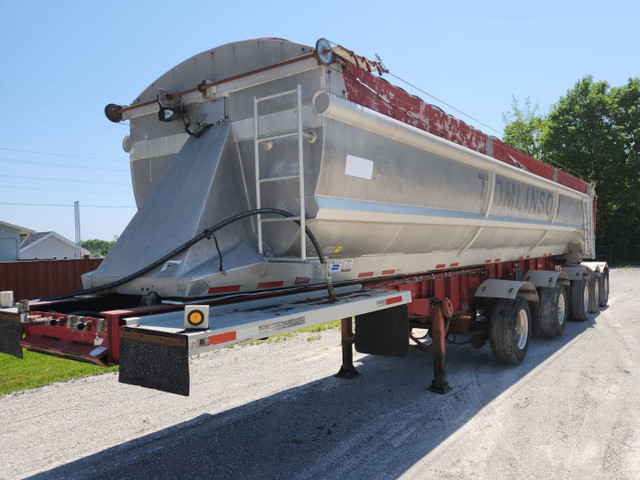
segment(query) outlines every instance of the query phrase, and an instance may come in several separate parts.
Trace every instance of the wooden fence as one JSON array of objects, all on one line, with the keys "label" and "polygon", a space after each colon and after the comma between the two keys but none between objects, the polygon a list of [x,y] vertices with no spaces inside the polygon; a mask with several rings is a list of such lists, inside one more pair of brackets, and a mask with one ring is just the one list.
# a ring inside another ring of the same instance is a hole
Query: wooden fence
[{"label": "wooden fence", "polygon": [[0,291],[10,290],[14,291],[14,300],[33,299],[44,298],[82,290],[81,274],[95,270],[103,259],[92,259],[87,257],[80,259],[50,260],[23,260],[15,262],[0,262]]}]

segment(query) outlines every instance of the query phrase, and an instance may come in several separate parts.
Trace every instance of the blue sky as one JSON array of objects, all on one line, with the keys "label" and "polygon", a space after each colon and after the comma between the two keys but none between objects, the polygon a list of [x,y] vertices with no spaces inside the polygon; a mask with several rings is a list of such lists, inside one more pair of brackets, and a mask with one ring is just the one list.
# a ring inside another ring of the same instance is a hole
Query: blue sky
[{"label": "blue sky", "polygon": [[[135,211],[127,157],[120,144],[129,127],[108,122],[102,111],[107,103],[128,104],[161,74],[192,55],[228,42],[266,36],[283,37],[311,45],[323,36],[372,59],[377,52],[391,72],[491,127],[491,129],[443,105],[444,110],[497,137],[503,129],[502,113],[509,111],[513,96],[523,103],[527,96],[545,112],[581,78],[589,74],[616,87],[640,74],[640,3],[635,0],[506,2],[478,1],[433,2],[429,1],[362,2],[358,1],[274,2],[247,0],[240,2],[190,1],[36,1],[0,0],[0,89],[2,93],[0,121],[0,220],[39,231],[54,230],[70,239],[74,239],[73,201],[80,201],[82,238],[112,239],[121,233]],[[414,92],[432,103],[439,103],[420,92]]]}]

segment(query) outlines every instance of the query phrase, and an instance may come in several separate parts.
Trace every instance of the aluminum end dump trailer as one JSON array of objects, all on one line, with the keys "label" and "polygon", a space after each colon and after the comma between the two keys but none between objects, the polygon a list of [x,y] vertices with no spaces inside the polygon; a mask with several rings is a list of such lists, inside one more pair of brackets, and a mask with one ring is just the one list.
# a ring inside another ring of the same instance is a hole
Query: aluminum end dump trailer
[{"label": "aluminum end dump trailer", "polygon": [[[129,105],[109,104],[104,111],[109,120],[131,124],[122,146],[129,153],[137,212],[99,268],[83,276],[84,291],[46,300],[24,301],[0,310],[1,351],[19,356],[24,348],[103,365],[121,364],[119,381],[189,395],[188,357],[203,351],[342,318],[343,365],[338,375],[353,379],[352,349],[371,354],[404,356],[411,346],[434,354],[433,392],[446,393],[445,342],[454,335],[469,335],[473,346],[480,348],[488,341],[497,359],[512,364],[524,359],[532,335],[560,336],[568,317],[581,321],[607,303],[609,288],[607,263],[582,261],[595,255],[595,191],[592,185],[537,160],[473,128],[384,80],[385,66],[321,38],[314,47],[276,38],[264,38],[231,43],[204,52],[179,64],[152,83]],[[421,341],[413,332],[419,329],[429,332]]]}]

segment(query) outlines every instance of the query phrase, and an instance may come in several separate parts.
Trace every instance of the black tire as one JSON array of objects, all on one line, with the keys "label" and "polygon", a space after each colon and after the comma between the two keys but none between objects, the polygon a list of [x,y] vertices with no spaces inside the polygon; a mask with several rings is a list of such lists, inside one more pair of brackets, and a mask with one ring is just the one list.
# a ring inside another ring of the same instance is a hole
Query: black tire
[{"label": "black tire", "polygon": [[568,306],[567,294],[564,287],[560,284],[556,284],[554,288],[547,287],[538,289],[538,293],[540,305],[540,334],[546,337],[555,337],[561,335],[565,327],[567,318]]},{"label": "black tire", "polygon": [[493,354],[497,359],[503,362],[513,364],[520,362],[525,358],[528,350],[531,333],[531,314],[528,304],[524,298],[519,297],[513,300],[509,299],[498,299],[491,310],[490,315],[490,343]]},{"label": "black tire", "polygon": [[591,288],[591,284],[589,280],[585,278],[578,280],[571,281],[571,318],[576,321],[585,321],[588,317],[590,308]]},{"label": "black tire", "polygon": [[590,304],[590,308],[589,309],[590,313],[594,313],[598,312],[599,308],[600,298],[600,289],[601,283],[599,274],[594,273],[591,278]]},{"label": "black tire", "polygon": [[609,276],[608,272],[602,272],[600,279],[600,296],[599,307],[603,307],[607,306],[608,302],[609,294]]}]

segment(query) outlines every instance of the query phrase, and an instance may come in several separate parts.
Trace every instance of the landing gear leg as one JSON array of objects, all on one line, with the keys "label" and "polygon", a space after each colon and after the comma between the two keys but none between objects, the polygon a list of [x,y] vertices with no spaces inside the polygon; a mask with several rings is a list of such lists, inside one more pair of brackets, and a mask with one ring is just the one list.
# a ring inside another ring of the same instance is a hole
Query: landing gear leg
[{"label": "landing gear leg", "polygon": [[341,330],[342,338],[341,342],[342,346],[342,365],[339,371],[335,376],[338,378],[351,379],[356,378],[359,374],[353,364],[353,345],[355,338],[353,331],[352,321],[352,317],[341,319]]},{"label": "landing gear leg", "polygon": [[445,355],[445,342],[446,332],[444,312],[445,304],[448,300],[446,299],[443,301],[436,301],[432,302],[432,338],[433,342],[431,346],[433,355],[434,369],[434,378],[429,389],[433,393],[445,394],[451,390],[446,378]]}]

